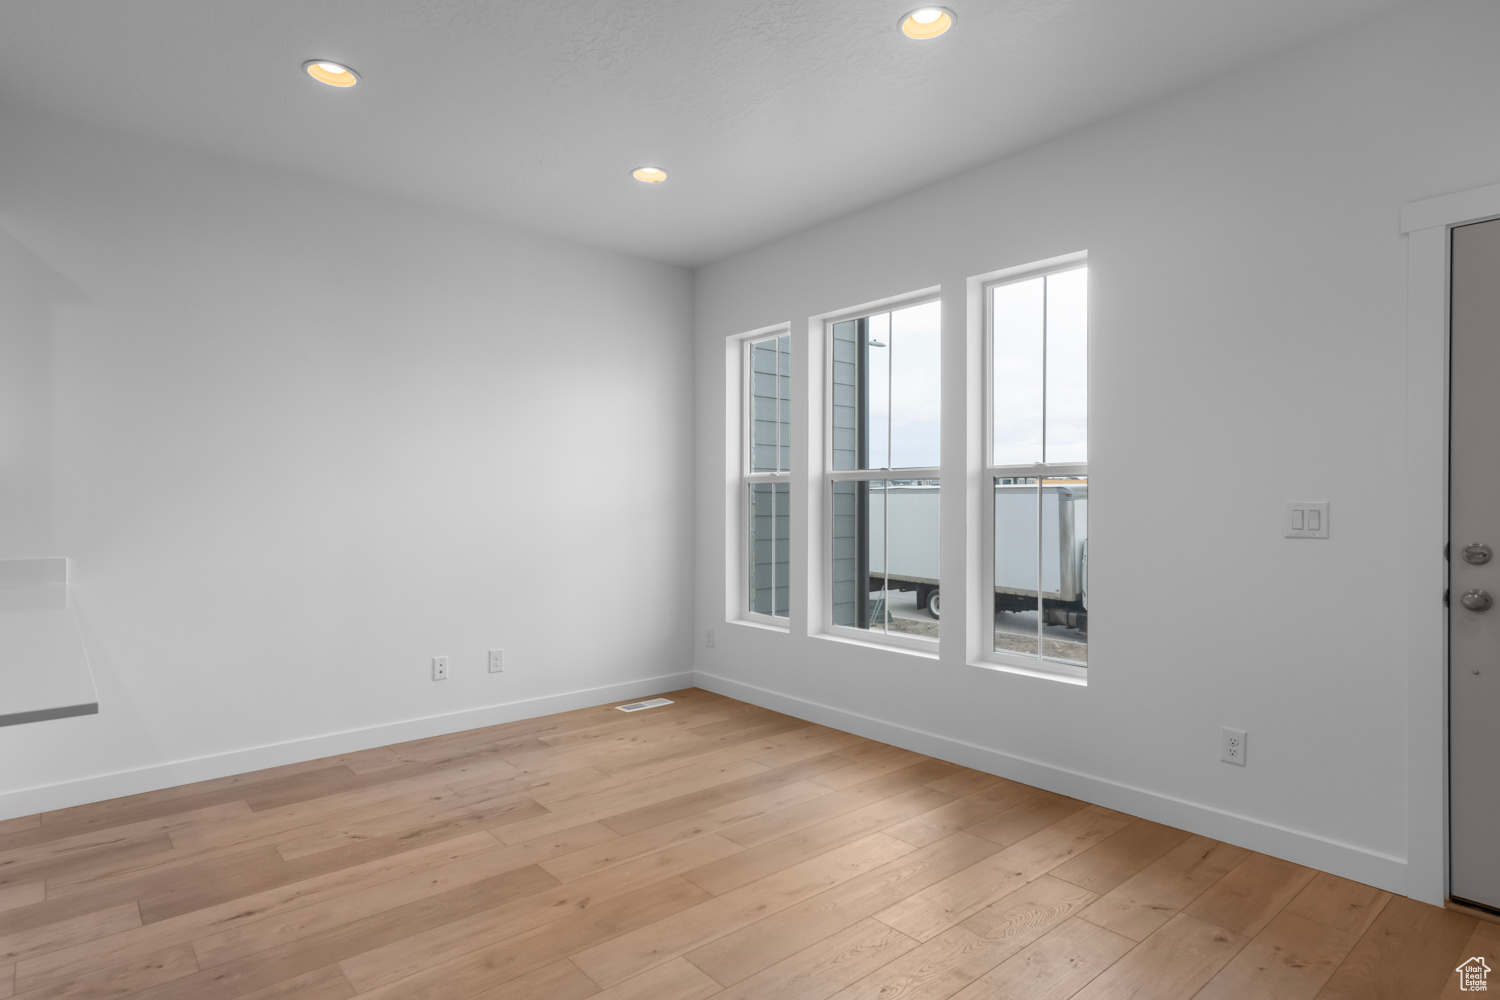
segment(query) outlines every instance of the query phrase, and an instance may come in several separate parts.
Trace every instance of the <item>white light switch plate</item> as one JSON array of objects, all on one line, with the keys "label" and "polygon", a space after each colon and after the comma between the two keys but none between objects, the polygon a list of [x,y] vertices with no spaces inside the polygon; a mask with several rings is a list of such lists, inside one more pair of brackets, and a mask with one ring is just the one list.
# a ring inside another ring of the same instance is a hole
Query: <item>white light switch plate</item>
[{"label": "white light switch plate", "polygon": [[1329,504],[1325,502],[1288,502],[1285,506],[1285,538],[1329,538]]}]

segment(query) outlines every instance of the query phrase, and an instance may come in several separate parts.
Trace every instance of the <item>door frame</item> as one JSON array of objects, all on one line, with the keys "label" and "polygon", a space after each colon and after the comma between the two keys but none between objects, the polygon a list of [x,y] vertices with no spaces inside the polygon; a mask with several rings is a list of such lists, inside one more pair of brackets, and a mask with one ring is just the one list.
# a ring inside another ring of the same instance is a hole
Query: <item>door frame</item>
[{"label": "door frame", "polygon": [[1450,304],[1451,230],[1456,226],[1500,218],[1500,184],[1408,203],[1400,212],[1400,229],[1408,244],[1406,524],[1408,652],[1408,805],[1407,896],[1441,906],[1449,891],[1449,701],[1448,610],[1441,599],[1449,579],[1444,547],[1448,541]]}]

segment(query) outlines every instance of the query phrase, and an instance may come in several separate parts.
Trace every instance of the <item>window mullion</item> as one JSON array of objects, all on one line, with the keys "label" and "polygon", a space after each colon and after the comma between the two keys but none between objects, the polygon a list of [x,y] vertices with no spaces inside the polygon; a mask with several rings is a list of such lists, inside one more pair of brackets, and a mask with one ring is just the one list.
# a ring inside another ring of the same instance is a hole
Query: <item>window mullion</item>
[{"label": "window mullion", "polygon": [[922,480],[935,480],[940,478],[940,467],[927,467],[925,468],[886,470],[829,470],[826,474],[827,480],[831,482],[854,481],[869,481],[879,479]]},{"label": "window mullion", "polygon": [[997,477],[1027,478],[1044,477],[1057,477],[1087,474],[1088,463],[1056,463],[1052,464],[1042,463],[1033,464],[992,466],[987,469],[989,475]]},{"label": "window mullion", "polygon": [[1041,402],[1041,433],[1042,463],[1047,463],[1047,422],[1048,356],[1048,313],[1049,297],[1048,292],[1050,276],[1044,276],[1042,280],[1042,329]]},{"label": "window mullion", "polygon": [[[890,480],[889,476],[883,481],[882,494],[882,550],[883,554],[882,577],[882,634],[889,635],[891,616],[889,603],[890,597],[890,570],[891,560],[890,537],[891,503]],[[887,330],[886,445],[885,454],[888,474],[894,466],[893,441],[893,427],[895,422],[894,375],[896,365],[895,352],[896,339],[894,323],[890,323]]]},{"label": "window mullion", "polygon": [[1037,622],[1036,627],[1037,653],[1038,659],[1043,658],[1045,651],[1043,625],[1044,618],[1043,573],[1044,526],[1043,497],[1043,479],[1036,478],[1036,586],[1037,600],[1036,604]]},{"label": "window mullion", "polygon": [[[778,613],[778,549],[779,509],[777,483],[773,481],[771,485],[771,555],[770,559],[771,577],[770,610],[773,617]],[[779,344],[778,346],[778,410],[777,414],[778,428],[778,466],[780,453],[779,368]]]}]

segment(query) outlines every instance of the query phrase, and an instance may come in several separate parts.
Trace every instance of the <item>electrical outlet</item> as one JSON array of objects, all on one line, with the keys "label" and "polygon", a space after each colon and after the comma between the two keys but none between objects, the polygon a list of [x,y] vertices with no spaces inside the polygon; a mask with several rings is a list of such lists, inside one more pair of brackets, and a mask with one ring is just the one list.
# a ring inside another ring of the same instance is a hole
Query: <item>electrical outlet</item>
[{"label": "electrical outlet", "polygon": [[432,680],[437,681],[447,680],[449,675],[449,657],[445,655],[443,656],[436,656],[432,658]]},{"label": "electrical outlet", "polygon": [[1247,739],[1247,732],[1227,727],[1223,727],[1221,731],[1221,760],[1235,765],[1244,766],[1246,761]]},{"label": "electrical outlet", "polygon": [[705,631],[705,644],[707,648],[715,648],[715,629],[711,628],[707,628]]},{"label": "electrical outlet", "polygon": [[492,649],[488,651],[488,668],[490,673],[499,673],[504,672],[504,649]]}]

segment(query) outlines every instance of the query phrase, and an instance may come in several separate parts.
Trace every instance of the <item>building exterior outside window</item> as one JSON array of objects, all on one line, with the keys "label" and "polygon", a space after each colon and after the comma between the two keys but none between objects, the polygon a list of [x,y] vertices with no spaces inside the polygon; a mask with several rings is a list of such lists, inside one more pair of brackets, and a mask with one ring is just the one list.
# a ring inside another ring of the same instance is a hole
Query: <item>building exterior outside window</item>
[{"label": "building exterior outside window", "polygon": [[791,420],[791,336],[784,333],[747,341],[743,368],[745,373],[744,394],[746,406],[742,495],[745,513],[744,534],[747,570],[745,615],[752,619],[761,618],[785,623],[789,617],[790,434]]},{"label": "building exterior outside window", "polygon": [[939,636],[939,475],[941,396],[940,303],[928,300],[827,324],[830,375],[827,462],[829,605],[831,631],[908,645],[932,645]]}]

